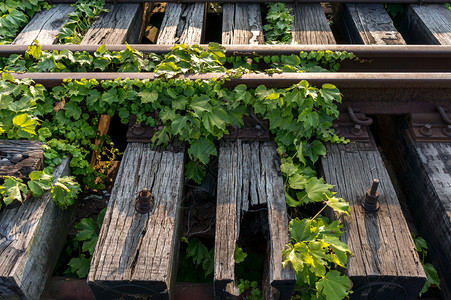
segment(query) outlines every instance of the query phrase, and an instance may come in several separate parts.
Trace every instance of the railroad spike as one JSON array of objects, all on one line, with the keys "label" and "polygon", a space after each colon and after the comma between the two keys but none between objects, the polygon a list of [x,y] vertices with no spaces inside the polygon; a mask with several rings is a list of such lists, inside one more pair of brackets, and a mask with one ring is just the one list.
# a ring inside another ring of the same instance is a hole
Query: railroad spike
[{"label": "railroad spike", "polygon": [[380,182],[379,179],[373,179],[372,185],[370,189],[366,192],[365,196],[362,198],[361,203],[364,209],[367,214],[371,213],[375,213],[379,210],[380,206],[378,199],[380,195],[376,192]]}]

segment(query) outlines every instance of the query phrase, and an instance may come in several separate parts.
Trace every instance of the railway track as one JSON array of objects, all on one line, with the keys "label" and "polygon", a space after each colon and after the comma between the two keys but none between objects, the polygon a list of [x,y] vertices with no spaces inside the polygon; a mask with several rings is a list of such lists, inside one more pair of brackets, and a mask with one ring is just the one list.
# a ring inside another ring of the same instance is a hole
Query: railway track
[{"label": "railway track", "polygon": [[[409,231],[416,231],[428,241],[430,259],[439,273],[442,291],[439,296],[445,299],[451,295],[451,121],[451,12],[439,1],[384,1],[384,3],[405,3],[397,31],[383,5],[364,0],[357,4],[347,1],[332,1],[334,25],[330,27],[323,8],[318,1],[283,1],[292,6],[294,15],[293,38],[299,45],[264,45],[262,13],[265,9],[260,1],[222,1],[221,13],[209,13],[205,1],[169,1],[161,8],[155,9],[154,1],[106,1],[109,12],[101,15],[92,25],[79,45],[57,45],[56,36],[67,19],[65,15],[74,1],[57,0],[49,12],[38,12],[10,45],[0,45],[0,57],[25,54],[31,41],[37,39],[43,51],[62,50],[95,52],[102,43],[112,52],[126,49],[125,43],[145,54],[168,54],[175,43],[199,44],[208,50],[208,42],[222,42],[226,56],[253,58],[267,56],[297,55],[302,51],[344,51],[353,53],[360,59],[343,61],[339,72],[325,73],[250,73],[235,77],[223,73],[181,74],[179,78],[194,81],[227,78],[222,87],[231,89],[244,84],[251,90],[263,84],[269,88],[287,88],[306,79],[313,87],[334,83],[344,97],[337,107],[341,117],[332,125],[338,134],[351,140],[349,145],[325,144],[328,154],[317,162],[316,167],[327,183],[335,185],[334,191],[350,203],[350,217],[342,218],[344,234],[342,238],[354,254],[348,261],[346,272],[353,282],[353,299],[415,299],[427,279]],[[237,132],[236,137],[218,142],[218,162],[208,176],[217,190],[206,194],[213,206],[195,200],[187,214],[182,208],[188,206],[187,197],[197,190],[184,186],[185,165],[189,145],[175,143],[165,150],[149,147],[154,129],[137,126],[131,119],[127,136],[115,136],[116,140],[128,141],[92,260],[87,280],[96,298],[156,296],[165,298],[174,296],[181,227],[190,220],[193,209],[217,216],[213,225],[198,236],[214,246],[213,290],[215,299],[238,297],[236,274],[238,265],[234,259],[236,245],[264,244],[254,247],[263,254],[263,275],[260,283],[265,299],[290,299],[296,282],[296,275],[291,267],[282,267],[282,252],[289,239],[288,220],[292,218],[285,203],[284,180],[280,172],[280,160],[271,134],[254,129],[262,127],[262,120],[243,122],[253,134]],[[19,208],[16,219],[12,210],[0,210],[0,260],[6,267],[0,273],[0,295],[34,299],[40,296],[56,262],[57,253],[61,248],[73,210],[59,211],[48,196],[44,206],[26,203]],[[126,73],[91,72],[49,73],[10,73],[16,79],[29,78],[49,89],[63,85],[64,80],[94,79],[98,81],[121,79],[156,80],[159,75],[152,72]],[[370,215],[362,208],[361,201],[375,177],[379,180],[379,212]],[[153,194],[151,213],[135,213],[135,194],[148,186]],[[148,24],[159,29],[153,44],[140,44]],[[100,117],[98,130],[103,135],[108,133],[112,118],[104,114]],[[206,39],[207,31],[219,33],[213,40]],[[26,222],[30,213],[37,222],[32,224]],[[47,243],[53,243],[55,249],[48,249]]]}]

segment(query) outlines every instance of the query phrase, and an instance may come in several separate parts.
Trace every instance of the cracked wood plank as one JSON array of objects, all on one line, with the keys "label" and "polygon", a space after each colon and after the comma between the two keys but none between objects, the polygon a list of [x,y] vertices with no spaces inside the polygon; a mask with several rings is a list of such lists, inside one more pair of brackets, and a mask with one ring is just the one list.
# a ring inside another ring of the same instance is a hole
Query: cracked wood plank
[{"label": "cracked wood plank", "polygon": [[240,200],[237,195],[241,192],[241,159],[238,161],[238,154],[237,143],[229,143],[222,141],[220,143],[218,163],[218,176],[216,212],[215,246],[214,265],[214,289],[215,299],[221,299],[229,297],[237,291],[226,292],[227,284],[234,283],[235,277],[235,265],[234,254],[236,243],[239,237],[240,217],[241,212],[240,208]]},{"label": "cracked wood plank", "polygon": [[315,45],[326,44],[336,44],[336,42],[322,7],[318,2],[314,4],[287,4],[287,7],[292,9],[291,13],[294,17],[294,22],[292,28],[292,32],[293,40],[301,44],[311,44]]},{"label": "cracked wood plank", "polygon": [[[63,211],[57,206],[51,198],[50,190],[41,197],[25,201],[24,204],[14,209],[1,209],[0,214],[0,266],[0,296],[8,298],[39,299],[47,280],[51,275],[64,242],[64,238],[67,232],[75,206]],[[55,180],[60,177],[69,175],[69,158],[65,158],[61,164],[54,171]]]},{"label": "cracked wood plank", "polygon": [[239,3],[235,4],[223,4],[222,44],[264,44],[264,38],[263,31],[260,8],[260,4],[254,4]]},{"label": "cracked wood plank", "polygon": [[[347,268],[347,273],[353,282],[354,292],[351,297],[357,299],[367,294],[382,299],[410,299],[415,299],[425,282],[426,277],[417,253],[393,186],[380,154],[377,150],[371,150],[370,144],[362,143],[350,143],[346,145],[328,144],[327,148],[327,155],[320,161],[326,182],[334,185],[338,196],[350,202],[350,216],[340,216],[344,225],[341,240],[346,243],[354,256],[349,257]],[[361,205],[360,201],[375,178],[380,180],[378,191],[380,208],[376,214],[366,214]]]},{"label": "cracked wood plank", "polygon": [[23,29],[14,40],[11,44],[22,45],[28,45],[32,44],[34,40],[37,40],[41,45],[54,44],[58,42],[57,36],[63,26],[69,19],[68,14],[74,12],[75,8],[67,4],[58,4],[48,10],[43,10],[37,13],[27,25]]},{"label": "cracked wood plank", "polygon": [[175,3],[168,3],[166,8],[164,17],[158,37],[157,44],[165,45],[182,44],[200,44],[202,41],[202,36],[206,15],[206,3],[181,4]]},{"label": "cracked wood plank", "polygon": [[107,14],[103,13],[92,25],[81,42],[81,44],[123,44],[126,42],[131,44],[139,42],[139,37],[141,29],[143,16],[144,7],[143,4],[116,4],[112,5],[107,5],[104,7],[110,11]]},{"label": "cracked wood plank", "polygon": [[0,143],[0,156],[5,158],[9,155],[11,157],[17,154],[22,155],[23,159],[14,163],[9,160],[0,160],[0,176],[14,176],[23,179],[27,178],[31,172],[40,170],[43,164],[44,152],[41,142],[37,141],[19,140],[2,140]]},{"label": "cracked wood plank", "polygon": [[429,44],[434,44],[451,45],[451,11],[443,4],[426,4],[424,5],[409,5],[402,22],[401,27],[409,36],[414,43]]},{"label": "cracked wood plank", "polygon": [[378,45],[402,45],[406,43],[400,33],[396,30],[390,17],[382,4],[343,4],[340,19],[342,20],[341,25],[343,33],[348,35],[348,37],[352,43]]},{"label": "cracked wood plank", "polygon": [[268,207],[269,233],[269,283],[280,291],[280,299],[290,299],[296,280],[294,272],[291,268],[282,268],[282,251],[289,240],[288,223],[282,177],[277,169],[280,163],[274,142],[265,142],[236,140],[229,142],[221,141],[219,152],[217,207],[216,205],[215,261],[214,282],[216,299],[227,297],[236,296],[234,289],[235,269],[234,253],[236,243],[240,236],[240,226],[244,213],[248,210],[264,207]]},{"label": "cracked wood plank", "polygon": [[[175,282],[179,236],[180,211],[183,189],[184,150],[173,152],[169,151],[153,150],[150,144],[144,143],[129,143],[123,157],[118,174],[116,179],[91,265],[87,281],[96,297],[116,298],[130,296],[137,297],[152,296],[158,296],[168,300],[172,295]],[[146,214],[140,214],[135,211],[135,205],[136,193],[146,187],[150,189],[155,202],[153,212]]]}]

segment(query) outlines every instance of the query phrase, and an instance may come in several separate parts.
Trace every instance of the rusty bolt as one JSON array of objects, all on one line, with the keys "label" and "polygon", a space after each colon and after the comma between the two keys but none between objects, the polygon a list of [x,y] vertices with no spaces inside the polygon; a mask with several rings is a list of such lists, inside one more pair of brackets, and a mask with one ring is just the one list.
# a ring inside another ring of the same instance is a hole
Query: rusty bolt
[{"label": "rusty bolt", "polygon": [[442,133],[447,136],[450,137],[451,137],[451,125],[449,125],[445,126],[442,130]]},{"label": "rusty bolt", "polygon": [[135,210],[139,213],[144,214],[148,213],[152,211],[154,206],[154,200],[151,193],[149,189],[145,188],[143,188],[139,193],[135,203]]},{"label": "rusty bolt", "polygon": [[431,136],[433,133],[431,124],[427,123],[421,128],[420,129],[419,131],[422,135],[427,136]]},{"label": "rusty bolt", "polygon": [[379,183],[379,179],[373,179],[372,185],[370,189],[366,192],[365,196],[362,200],[361,203],[366,213],[374,213],[378,211],[380,206],[378,201],[379,195],[377,192],[377,190]]},{"label": "rusty bolt", "polygon": [[355,136],[359,136],[362,135],[363,131],[362,130],[361,125],[357,124],[356,123],[352,129],[351,127],[351,134]]}]

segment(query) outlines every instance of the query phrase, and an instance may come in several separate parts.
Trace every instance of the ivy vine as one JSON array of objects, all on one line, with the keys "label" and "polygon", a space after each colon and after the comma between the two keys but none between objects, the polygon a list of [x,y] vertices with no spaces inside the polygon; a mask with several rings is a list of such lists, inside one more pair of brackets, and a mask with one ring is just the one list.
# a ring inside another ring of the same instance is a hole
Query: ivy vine
[{"label": "ivy vine", "polygon": [[262,69],[268,73],[287,72],[322,72],[339,71],[341,61],[356,59],[353,54],[345,51],[335,51],[323,50],[307,52],[302,51],[297,55],[267,56],[226,56],[226,51],[224,47],[215,43],[210,43],[206,50],[196,45],[191,46],[185,45],[175,45],[168,54],[158,55],[153,53],[145,54],[127,45],[123,51],[109,51],[105,45],[101,46],[92,54],[85,51],[79,52],[73,52],[66,49],[59,51],[43,51],[36,40],[34,45],[30,45],[24,56],[16,54],[0,59],[0,69],[6,72],[133,72],[156,72],[158,76],[174,77],[180,74],[214,72],[255,72]]},{"label": "ivy vine", "polygon": [[71,5],[71,6],[75,7],[75,11],[69,14],[69,21],[64,24],[57,36],[60,43],[65,44],[69,43],[74,44],[80,44],[84,36],[93,23],[98,17],[102,12],[108,12],[108,10],[104,9],[105,4],[105,0],[78,0],[77,2]]},{"label": "ivy vine", "polygon": [[269,9],[265,19],[267,24],[263,26],[265,39],[267,43],[286,44],[292,43],[292,28],[294,20],[294,16],[291,12],[292,9],[288,9],[285,3],[277,2],[267,4]]},{"label": "ivy vine", "polygon": [[50,5],[46,1],[42,0],[9,0],[5,1],[0,1],[0,45],[6,44],[10,44],[14,39],[19,31],[28,23],[35,13],[43,9],[49,9]]},{"label": "ivy vine", "polygon": [[[96,187],[96,170],[88,163],[87,156],[92,150],[101,151],[93,142],[97,136],[97,124],[101,114],[118,115],[123,123],[129,123],[130,114],[135,114],[138,122],[154,128],[153,144],[165,146],[177,139],[186,143],[189,160],[186,167],[186,177],[197,182],[201,181],[205,173],[205,168],[212,156],[217,156],[216,142],[226,135],[230,126],[243,126],[243,117],[253,112],[259,118],[269,120],[271,132],[277,145],[281,160],[281,170],[285,179],[285,192],[288,206],[295,207],[315,203],[323,203],[339,213],[348,213],[349,207],[345,201],[334,196],[329,185],[317,176],[314,165],[318,158],[326,154],[325,142],[346,142],[335,134],[332,128],[332,121],[339,116],[336,104],[341,101],[341,94],[335,86],[326,84],[319,88],[311,86],[305,80],[286,89],[276,89],[260,86],[252,90],[242,84],[230,89],[223,86],[226,81],[238,73],[252,71],[252,67],[226,58],[223,48],[213,43],[206,51],[196,46],[176,45],[172,52],[159,57],[152,55],[144,57],[129,47],[115,55],[122,58],[119,62],[108,56],[106,48],[102,47],[90,58],[86,58],[86,66],[104,61],[103,67],[108,68],[113,64],[121,68],[127,58],[136,69],[153,64],[152,70],[159,76],[154,80],[109,80],[100,82],[95,80],[65,81],[62,85],[48,89],[29,80],[18,81],[5,72],[0,83],[0,127],[4,138],[36,139],[45,143],[45,173],[50,174],[53,168],[67,155],[71,156],[70,166],[74,175],[90,188]],[[349,249],[339,241],[340,230],[338,222],[329,223],[325,218],[315,216],[311,219],[293,219],[290,223],[292,240],[284,254],[284,265],[292,264],[298,275],[299,289],[308,291],[309,295],[324,296],[328,299],[338,299],[337,295],[346,296],[350,287],[349,281],[334,268],[345,265]],[[297,72],[302,72],[307,58],[317,66],[324,59],[333,67],[344,54],[324,51],[290,56],[261,58],[275,69],[293,68]],[[64,52],[64,66],[59,65],[58,57],[61,53],[45,53],[37,44],[30,48],[23,65],[29,68],[38,67],[41,58],[54,64],[46,70],[63,69],[72,61],[68,52]],[[177,78],[178,74],[200,72],[202,70],[212,72],[224,72],[229,75],[207,81],[199,80],[188,80]],[[329,289],[339,289],[341,293],[330,295]],[[241,64],[235,69],[226,68],[227,64]],[[66,196],[76,193],[67,186]],[[72,66],[83,66],[77,58]],[[15,123],[9,121],[22,115]],[[287,61],[293,62],[289,67],[285,66]],[[63,201],[63,207],[71,203]]]}]

